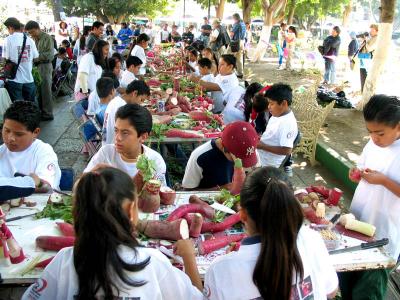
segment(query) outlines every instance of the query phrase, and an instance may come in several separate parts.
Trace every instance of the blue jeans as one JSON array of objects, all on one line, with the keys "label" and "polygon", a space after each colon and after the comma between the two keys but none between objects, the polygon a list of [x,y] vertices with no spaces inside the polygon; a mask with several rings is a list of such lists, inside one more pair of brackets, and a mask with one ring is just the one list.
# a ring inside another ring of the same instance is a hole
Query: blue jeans
[{"label": "blue jeans", "polygon": [[7,81],[5,86],[9,94],[11,101],[20,100],[30,101],[35,102],[35,95],[36,89],[35,84],[34,82],[30,83],[23,83],[25,84],[15,82],[13,81]]},{"label": "blue jeans", "polygon": [[325,68],[324,81],[330,84],[334,84],[335,83],[336,75],[335,65],[335,61],[329,59],[325,59]]}]

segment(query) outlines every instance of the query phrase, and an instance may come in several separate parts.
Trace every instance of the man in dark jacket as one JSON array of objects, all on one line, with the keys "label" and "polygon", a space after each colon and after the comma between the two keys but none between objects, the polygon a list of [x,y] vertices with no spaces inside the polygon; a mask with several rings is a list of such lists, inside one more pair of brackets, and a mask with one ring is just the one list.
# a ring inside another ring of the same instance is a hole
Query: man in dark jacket
[{"label": "man in dark jacket", "polygon": [[210,37],[210,47],[213,51],[216,56],[217,60],[218,59],[225,53],[230,41],[230,39],[225,27],[222,25],[219,19],[215,19],[213,22],[213,30]]},{"label": "man in dark jacket", "polygon": [[338,26],[334,26],[331,35],[326,38],[323,43],[323,52],[322,54],[324,58],[325,62],[325,69],[324,80],[323,84],[335,84],[336,75],[335,64],[337,57],[339,53],[339,49],[341,41],[339,36],[340,34],[340,29]]}]

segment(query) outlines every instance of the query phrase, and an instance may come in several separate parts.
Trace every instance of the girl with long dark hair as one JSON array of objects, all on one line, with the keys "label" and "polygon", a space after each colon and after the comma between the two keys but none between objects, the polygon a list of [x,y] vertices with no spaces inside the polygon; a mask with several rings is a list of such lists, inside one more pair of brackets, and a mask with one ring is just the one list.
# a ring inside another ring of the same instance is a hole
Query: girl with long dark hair
[{"label": "girl with long dark hair", "polygon": [[211,265],[205,276],[205,293],[208,299],[272,299],[276,300],[303,299],[323,299],[335,297],[338,281],[336,272],[330,263],[327,250],[322,239],[317,232],[303,226],[303,214],[301,206],[294,197],[293,190],[288,178],[281,170],[271,167],[263,167],[255,170],[248,175],[242,189],[240,196],[240,216],[249,237],[244,239],[238,252],[233,252],[223,257]]},{"label": "girl with long dark hair", "polygon": [[78,67],[78,71],[77,78],[75,86],[75,96],[76,100],[79,100],[89,96],[89,94],[96,89],[96,81],[100,78],[102,73],[106,66],[106,58],[108,57],[109,49],[109,44],[103,40],[99,40],[93,45],[92,51],[83,56],[80,63]]},{"label": "girl with long dark hair", "polygon": [[144,75],[146,72],[146,63],[147,61],[145,53],[145,48],[147,50],[150,39],[148,35],[144,33],[142,33],[137,37],[136,44],[132,45],[133,47],[130,53],[131,56],[135,56],[141,59],[142,61],[142,65],[140,69],[140,75]]},{"label": "girl with long dark hair", "polygon": [[22,299],[68,299],[81,300],[104,299],[203,299],[200,291],[195,288],[185,274],[173,266],[166,257],[157,250],[142,247],[132,233],[138,220],[138,203],[135,187],[131,178],[125,173],[115,168],[107,167],[83,175],[74,188],[74,202],[73,213],[75,234],[76,238],[74,246],[62,249],[45,269],[41,278],[26,291]]}]

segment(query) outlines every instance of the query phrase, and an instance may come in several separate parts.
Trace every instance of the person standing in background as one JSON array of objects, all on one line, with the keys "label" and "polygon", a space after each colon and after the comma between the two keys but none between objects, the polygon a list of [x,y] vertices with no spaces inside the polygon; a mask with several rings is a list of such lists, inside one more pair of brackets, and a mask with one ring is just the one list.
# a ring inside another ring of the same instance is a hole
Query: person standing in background
[{"label": "person standing in background", "polygon": [[284,51],[286,47],[286,39],[285,39],[287,31],[287,24],[283,22],[280,25],[280,30],[278,34],[278,48],[279,60],[278,64],[279,64],[278,68],[279,70],[284,69],[282,66],[284,55]]},{"label": "person standing in background", "polygon": [[286,46],[288,50],[288,55],[286,61],[286,68],[287,70],[291,70],[293,69],[293,65],[292,64],[294,56],[295,44],[297,36],[297,32],[295,27],[290,25],[287,33],[285,37],[286,45]]},{"label": "person standing in background", "polygon": [[378,33],[378,25],[373,23],[370,27],[370,35],[369,39],[368,36],[364,34],[363,37],[363,42],[361,45],[360,51],[358,57],[359,55],[360,61],[360,74],[361,88],[361,92],[363,92],[365,82],[368,74],[368,70],[371,64],[374,52],[376,49]]},{"label": "person standing in background", "polygon": [[212,28],[207,17],[203,17],[204,23],[201,27],[201,33],[200,40],[203,41],[205,47],[208,47],[208,45],[210,41],[210,35],[212,31]]},{"label": "person standing in background", "polygon": [[21,55],[21,60],[15,78],[7,80],[5,86],[12,101],[18,100],[35,101],[35,85],[32,73],[32,69],[33,59],[37,58],[39,55],[34,41],[21,32],[21,24],[16,18],[10,17],[3,23],[7,29],[9,34],[4,41],[3,53],[2,54],[4,58],[10,60],[16,64],[18,63],[19,56]]},{"label": "person standing in background", "polygon": [[51,88],[52,84],[52,70],[53,72],[52,61],[54,56],[53,53],[53,41],[51,36],[40,30],[39,24],[34,21],[30,21],[26,24],[25,28],[29,35],[34,39],[39,53],[39,57],[33,61],[37,67],[41,77],[41,81],[38,101],[41,112],[41,121],[49,121],[54,119],[53,114],[52,92]]},{"label": "person standing in background", "polygon": [[121,44],[129,44],[131,37],[133,34],[132,30],[128,27],[127,23],[123,22],[122,24],[121,22],[121,28],[117,36],[117,37],[121,42]]},{"label": "person standing in background", "polygon": [[59,24],[59,28],[57,28],[55,36],[56,37],[57,47],[59,47],[60,46],[62,41],[66,39],[68,40],[69,39],[68,28],[67,30],[68,26],[67,23],[63,21],[62,20]]},{"label": "person standing in background", "polygon": [[169,36],[168,25],[166,22],[163,26],[161,31],[160,32],[160,37],[161,43],[168,43],[169,41],[168,42]]},{"label": "person standing in background", "polygon": [[87,39],[86,40],[86,46],[87,52],[93,51],[92,50],[92,49],[95,43],[100,40],[103,34],[104,29],[104,25],[102,22],[96,21],[95,21],[92,26],[92,30]]},{"label": "person standing in background", "polygon": [[236,59],[237,77],[239,78],[243,78],[243,59],[244,41],[246,33],[246,28],[245,24],[240,17],[241,16],[237,13],[236,12],[233,16],[234,23],[232,27],[231,34],[231,40],[234,41],[239,41],[240,45],[239,46],[239,51],[235,52],[233,52],[231,47],[228,48],[228,54],[230,53],[234,55]]},{"label": "person standing in background", "polygon": [[339,27],[335,26],[332,30],[331,35],[324,40],[322,48],[323,48],[322,54],[324,58],[325,62],[325,69],[324,80],[323,84],[335,84],[336,76],[336,72],[335,65],[336,61],[339,51],[341,40],[339,35],[341,31]]}]

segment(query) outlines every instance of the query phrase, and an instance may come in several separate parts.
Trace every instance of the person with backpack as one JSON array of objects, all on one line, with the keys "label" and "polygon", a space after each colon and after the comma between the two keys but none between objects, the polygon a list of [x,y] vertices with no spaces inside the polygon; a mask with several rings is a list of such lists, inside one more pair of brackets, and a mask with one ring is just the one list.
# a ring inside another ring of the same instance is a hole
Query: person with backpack
[{"label": "person with backpack", "polygon": [[231,38],[230,45],[227,53],[234,55],[236,59],[237,75],[238,78],[243,78],[243,57],[244,45],[244,41],[246,34],[246,28],[245,24],[238,13],[234,13],[233,16],[234,23],[230,32]]},{"label": "person with backpack", "polygon": [[221,55],[225,54],[226,50],[229,45],[230,39],[226,29],[222,24],[221,26],[221,21],[218,19],[214,19],[213,23],[213,30],[210,37],[210,47],[213,51],[218,59],[222,56]]}]

